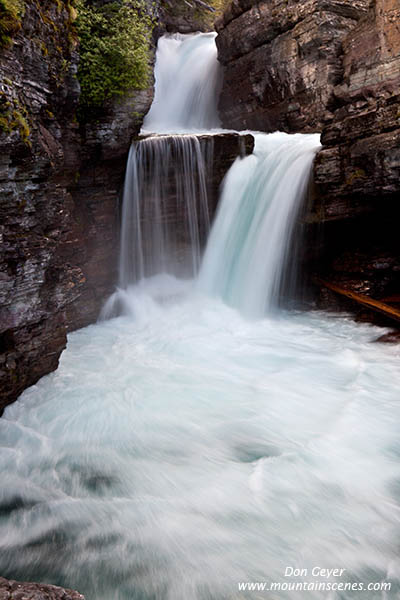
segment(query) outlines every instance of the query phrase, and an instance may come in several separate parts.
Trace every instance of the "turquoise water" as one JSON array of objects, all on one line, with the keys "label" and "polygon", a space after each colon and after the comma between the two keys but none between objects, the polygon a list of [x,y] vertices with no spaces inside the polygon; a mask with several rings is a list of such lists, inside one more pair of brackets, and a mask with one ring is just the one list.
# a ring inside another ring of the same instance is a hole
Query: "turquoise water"
[{"label": "turquoise water", "polygon": [[[238,581],[283,581],[286,566],[346,568],[342,581],[398,580],[399,499],[399,392],[398,349],[370,343],[382,330],[333,315],[284,313],[272,319],[248,320],[218,300],[200,294],[193,284],[161,275],[125,292],[126,316],[94,325],[71,334],[58,371],[40,380],[7,410],[0,422],[2,488],[0,499],[0,572],[9,577],[54,582],[78,589],[90,599],[125,598],[182,600],[270,597],[261,592],[238,592]],[[322,598],[310,592],[295,592],[298,598]],[[398,597],[365,592],[363,598]],[[274,598],[293,598],[292,592],[280,591]],[[328,596],[333,599],[358,597],[350,594]]]}]

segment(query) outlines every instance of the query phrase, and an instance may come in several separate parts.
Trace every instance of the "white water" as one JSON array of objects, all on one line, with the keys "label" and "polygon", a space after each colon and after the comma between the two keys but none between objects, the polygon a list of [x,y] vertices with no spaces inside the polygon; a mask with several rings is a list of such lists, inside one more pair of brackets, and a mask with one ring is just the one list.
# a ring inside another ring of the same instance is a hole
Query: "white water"
[{"label": "white water", "polygon": [[294,225],[309,182],[309,177],[316,151],[320,148],[319,135],[288,135],[280,132],[271,135],[255,134],[255,149],[253,155],[237,160],[227,175],[215,223],[207,247],[199,279],[201,289],[217,295],[249,316],[260,317],[277,304],[286,265],[289,259],[289,252]]},{"label": "white water", "polygon": [[[239,600],[245,598],[351,600],[359,597],[368,600],[399,598],[400,481],[398,423],[400,415],[398,349],[370,343],[382,330],[333,315],[283,313],[252,321],[222,302],[221,298],[251,314],[270,306],[278,291],[279,264],[283,265],[291,226],[286,227],[281,211],[289,217],[304,189],[306,175],[317,142],[313,139],[279,136],[257,139],[256,155],[235,164],[228,178],[221,207],[199,282],[181,281],[165,275],[147,279],[118,293],[125,315],[72,333],[58,370],[27,390],[0,421],[0,473],[0,574],[24,580],[42,580],[79,589],[90,600]],[[316,566],[346,570],[338,583],[392,581],[391,593],[238,592],[238,582],[288,582],[284,575],[287,566],[310,569]],[[241,212],[234,200],[240,196],[248,229],[240,226]],[[136,276],[128,267],[124,285]],[[283,187],[277,175],[284,164]],[[277,143],[277,154],[271,154],[269,145]],[[260,233],[270,224],[263,243]],[[251,276],[254,265],[261,278]]]},{"label": "white water", "polygon": [[215,42],[216,33],[184,35],[178,34],[164,36],[158,40],[155,71],[155,96],[151,108],[144,121],[143,128],[143,133],[175,133],[216,129],[220,126],[217,109],[220,73]]},{"label": "white water", "polygon": [[[213,156],[213,143],[186,133],[210,130],[220,126],[217,110],[219,70],[214,33],[184,35],[178,34],[162,36],[158,41],[155,70],[155,94],[152,106],[144,121],[142,133],[163,134],[157,136],[153,135],[133,144],[130,151],[127,167],[124,192],[121,237],[119,289],[123,289],[146,276],[162,272],[180,276],[194,276],[198,272],[201,256],[201,248],[209,232],[208,195],[208,179],[210,175]],[[109,316],[119,312],[119,306],[124,304],[124,293],[116,292],[109,301],[103,314]],[[178,132],[186,135],[164,135]]]},{"label": "white water", "polygon": [[201,243],[208,234],[210,224],[208,211],[207,178],[208,159],[212,159],[211,143],[202,142],[194,135],[170,136],[154,136],[133,144],[128,159],[123,202],[120,259],[120,278],[119,285],[123,288],[147,276],[162,272],[178,275],[195,276],[200,265]]},{"label": "white water", "polygon": [[[330,315],[281,313],[280,318],[247,321],[220,301],[194,294],[190,284],[163,278],[145,282],[125,297],[132,314],[73,332],[59,369],[25,392],[0,421],[2,483],[0,491],[0,571],[5,575],[25,579],[41,579],[80,589],[90,599],[190,600],[271,598],[270,594],[238,593],[238,581],[289,581],[283,577],[285,566],[346,568],[342,582],[398,581],[400,573],[398,560],[400,456],[398,425],[400,416],[398,350],[369,343],[382,331]],[[359,595],[279,592],[271,597],[279,599],[354,599]],[[360,593],[365,600],[399,598],[398,590],[390,594]]]}]

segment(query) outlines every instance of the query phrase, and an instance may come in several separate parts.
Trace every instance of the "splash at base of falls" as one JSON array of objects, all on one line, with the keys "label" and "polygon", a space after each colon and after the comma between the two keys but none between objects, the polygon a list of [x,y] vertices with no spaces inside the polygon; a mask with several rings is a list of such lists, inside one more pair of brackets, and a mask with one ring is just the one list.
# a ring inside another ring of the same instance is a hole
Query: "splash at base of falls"
[{"label": "splash at base of falls", "polygon": [[[192,282],[159,275],[125,292],[131,314],[72,333],[58,371],[40,380],[7,409],[0,425],[2,479],[8,483],[0,488],[0,573],[11,578],[46,581],[78,589],[90,600],[231,600],[264,598],[266,593],[238,592],[238,582],[285,582],[286,566],[346,568],[342,583],[391,581],[395,595],[400,575],[398,568],[400,452],[398,425],[400,415],[397,349],[369,343],[381,330],[331,315],[283,313],[277,318],[249,322],[219,300],[199,295]],[[299,600],[321,600],[321,592],[295,592]],[[354,592],[331,593],[330,600],[354,600]],[[388,600],[384,594],[364,591],[364,600]],[[276,600],[293,600],[294,594],[285,590],[273,593]]]}]

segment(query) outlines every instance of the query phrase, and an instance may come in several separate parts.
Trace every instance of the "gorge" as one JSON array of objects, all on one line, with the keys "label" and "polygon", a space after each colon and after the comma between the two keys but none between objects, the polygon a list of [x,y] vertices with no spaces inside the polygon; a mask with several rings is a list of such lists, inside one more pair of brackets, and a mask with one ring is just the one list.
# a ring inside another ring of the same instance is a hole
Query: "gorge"
[{"label": "gorge", "polygon": [[[47,582],[80,590],[88,598],[188,599],[264,597],[239,586],[240,582],[282,582],[288,565],[310,572],[319,563],[328,573],[341,570],[343,588],[331,597],[351,599],[354,582],[388,583],[394,598],[400,585],[397,564],[398,514],[398,347],[371,344],[383,331],[375,325],[356,323],[346,315],[314,309],[334,304],[326,292],[313,294],[311,311],[299,311],[296,274],[322,276],[377,297],[397,294],[398,258],[394,233],[398,185],[396,5],[392,2],[295,2],[234,0],[217,23],[219,67],[213,33],[170,33],[158,38],[155,91],[142,90],[133,102],[143,102],[143,115],[128,118],[127,99],[111,107],[107,117],[83,128],[71,124],[75,98],[35,95],[36,84],[21,77],[21,88],[40,116],[26,148],[18,128],[6,134],[4,227],[2,339],[4,405],[24,391],[0,419],[1,467],[6,484],[0,496],[0,570],[6,578]],[[378,53],[359,53],[379,21],[387,33]],[[362,594],[367,598],[387,598],[387,591],[375,588]],[[57,371],[38,379],[56,368],[68,328],[71,332]],[[265,59],[268,86],[255,70]],[[117,196],[127,160],[122,207]],[[48,98],[63,112],[46,115]],[[281,587],[275,597],[292,598],[291,588]],[[299,598],[320,597],[317,591],[302,591]],[[0,589],[16,590],[15,584],[0,581]],[[224,72],[218,112],[217,107],[221,67]],[[42,158],[30,163],[29,152]],[[32,23],[37,6],[27,13]],[[81,596],[67,590],[65,598]],[[222,130],[233,125],[241,132]]]}]

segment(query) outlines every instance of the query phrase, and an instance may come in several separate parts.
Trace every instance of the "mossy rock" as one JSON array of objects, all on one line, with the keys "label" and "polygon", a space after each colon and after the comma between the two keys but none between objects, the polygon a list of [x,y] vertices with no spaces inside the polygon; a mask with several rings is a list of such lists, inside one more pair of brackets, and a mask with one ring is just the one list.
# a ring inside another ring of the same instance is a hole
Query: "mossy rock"
[{"label": "mossy rock", "polygon": [[21,27],[21,20],[24,13],[24,2],[21,0],[0,0],[0,48],[9,46],[12,42],[12,37],[18,32]]}]

